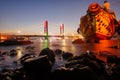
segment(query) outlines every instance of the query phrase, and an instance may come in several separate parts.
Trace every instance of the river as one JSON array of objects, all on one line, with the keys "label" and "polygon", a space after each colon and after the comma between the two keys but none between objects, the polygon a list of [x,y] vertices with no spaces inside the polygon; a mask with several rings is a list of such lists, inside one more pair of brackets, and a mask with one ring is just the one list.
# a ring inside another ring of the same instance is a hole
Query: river
[{"label": "river", "polygon": [[[40,51],[46,47],[48,46],[49,48],[53,50],[60,49],[66,52],[70,52],[74,54],[72,55],[79,55],[83,53],[88,50],[93,51],[97,53],[101,51],[108,51],[114,55],[116,55],[120,57],[120,40],[103,40],[99,42],[101,43],[84,43],[76,44],[72,44],[72,40],[68,39],[64,40],[65,39],[61,40],[57,39],[57,40],[55,39],[49,42],[49,43],[45,41],[41,41],[41,39],[39,38],[31,38],[31,41],[33,41],[33,44],[26,45],[22,45],[6,46],[0,46],[0,49],[1,53],[6,52],[8,52],[9,54],[10,50],[15,49],[17,51],[17,55],[13,57],[6,55],[3,57],[3,61],[1,56],[0,58],[0,70],[2,70],[4,68],[10,67],[14,68],[20,66],[20,65],[13,64],[14,61],[16,61],[25,54],[29,53],[33,53],[37,55],[39,55]],[[31,50],[29,50],[26,48],[30,46],[31,46],[35,49]],[[116,45],[118,46],[117,50],[116,48],[111,48],[109,47],[113,46]]]}]

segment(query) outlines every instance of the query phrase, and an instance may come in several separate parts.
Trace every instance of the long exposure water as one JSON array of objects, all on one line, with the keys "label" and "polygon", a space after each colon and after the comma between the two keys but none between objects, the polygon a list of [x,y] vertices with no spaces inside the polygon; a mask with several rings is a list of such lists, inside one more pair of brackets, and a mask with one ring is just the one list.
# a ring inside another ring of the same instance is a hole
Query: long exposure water
[{"label": "long exposure water", "polygon": [[[76,44],[72,44],[72,40],[68,39],[64,40],[55,40],[55,39],[51,41],[47,44],[47,42],[43,41],[45,42],[41,41],[41,39],[39,38],[31,38],[31,41],[33,41],[33,44],[26,45],[22,45],[6,46],[0,46],[0,49],[1,53],[6,52],[8,52],[9,54],[10,50],[15,49],[17,51],[17,55],[13,57],[6,55],[4,57],[0,57],[0,70],[7,67],[11,67],[9,66],[13,67],[20,66],[18,65],[13,64],[14,61],[16,61],[25,54],[29,53],[33,53],[37,55],[39,55],[40,51],[46,47],[47,46],[51,49],[53,50],[60,49],[66,52],[70,52],[74,54],[72,55],[79,55],[83,53],[88,50],[94,51],[95,52],[104,51],[108,51],[114,55],[116,55],[120,57],[120,40],[103,40],[99,42],[101,43],[86,43]],[[31,46],[35,49],[29,50],[27,49],[28,46]],[[117,50],[116,48],[110,48],[111,46],[115,46],[113,45],[118,45],[118,46]]]}]

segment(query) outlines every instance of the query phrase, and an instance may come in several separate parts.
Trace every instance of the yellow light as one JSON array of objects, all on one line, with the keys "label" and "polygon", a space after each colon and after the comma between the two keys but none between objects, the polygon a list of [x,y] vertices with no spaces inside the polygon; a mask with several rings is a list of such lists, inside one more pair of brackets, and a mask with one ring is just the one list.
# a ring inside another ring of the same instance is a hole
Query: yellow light
[{"label": "yellow light", "polygon": [[66,45],[66,40],[64,38],[62,41],[62,45]]},{"label": "yellow light", "polygon": [[17,49],[18,56],[17,54],[18,58],[18,59],[22,57],[22,53],[23,51],[21,47],[17,47],[16,49]]}]

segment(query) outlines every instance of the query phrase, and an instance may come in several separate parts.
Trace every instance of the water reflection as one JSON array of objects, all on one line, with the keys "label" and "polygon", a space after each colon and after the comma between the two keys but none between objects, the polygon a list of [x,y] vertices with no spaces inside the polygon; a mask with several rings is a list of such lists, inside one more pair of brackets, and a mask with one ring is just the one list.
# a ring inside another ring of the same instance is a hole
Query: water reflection
[{"label": "water reflection", "polygon": [[18,59],[22,57],[22,50],[18,50],[17,53],[17,57]]},{"label": "water reflection", "polygon": [[35,52],[36,50],[35,54],[38,55],[39,55],[40,51],[44,48],[50,47],[49,48],[54,50],[59,49],[60,49],[66,52],[70,52],[74,54],[75,55],[79,55],[83,53],[88,50],[90,50],[96,52],[96,53],[100,51],[108,51],[115,55],[120,56],[120,47],[119,49],[111,48],[109,47],[115,45],[119,45],[120,45],[120,44],[119,44],[120,40],[104,40],[99,42],[101,43],[86,43],[76,44],[72,44],[72,40],[67,40],[69,39],[63,40],[65,39],[61,40],[53,40],[52,42],[48,42],[48,40],[44,41],[45,42],[40,42],[40,41],[39,37],[37,40],[34,40],[34,43],[29,45],[13,46],[0,46],[0,48],[1,52],[5,52],[6,51],[11,52],[9,51],[13,49],[17,50],[17,56],[13,57],[11,57],[7,55],[5,57],[5,61],[1,61],[0,63],[5,65],[9,65],[10,63],[10,66],[13,62],[13,61],[17,60],[23,55],[27,53],[26,51],[26,47],[29,46],[34,46],[35,48]]},{"label": "water reflection", "polygon": [[48,39],[45,39],[44,42],[44,48],[47,48],[49,43]]},{"label": "water reflection", "polygon": [[67,45],[66,40],[64,38],[61,43],[62,47],[61,49],[64,51],[66,51],[67,50],[65,46]]}]

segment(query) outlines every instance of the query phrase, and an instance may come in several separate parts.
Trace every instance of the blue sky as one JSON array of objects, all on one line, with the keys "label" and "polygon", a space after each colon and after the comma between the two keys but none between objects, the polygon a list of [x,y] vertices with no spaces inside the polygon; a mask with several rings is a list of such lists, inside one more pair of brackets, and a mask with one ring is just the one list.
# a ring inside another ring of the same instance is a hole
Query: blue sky
[{"label": "blue sky", "polygon": [[[65,33],[68,34],[73,34],[77,33],[76,31],[79,25],[79,21],[81,16],[85,15],[88,7],[90,3],[94,2],[98,2],[102,7],[104,0],[0,0],[0,32],[3,33],[14,33],[18,34],[17,31],[21,32],[20,34],[43,34],[43,24],[44,20],[48,20],[49,28],[49,34],[59,34],[59,26],[62,24],[64,24],[65,28]],[[120,5],[120,0],[107,0],[109,1],[111,5],[111,9],[115,11],[116,15],[118,20],[120,20],[120,9],[119,11]]]}]

